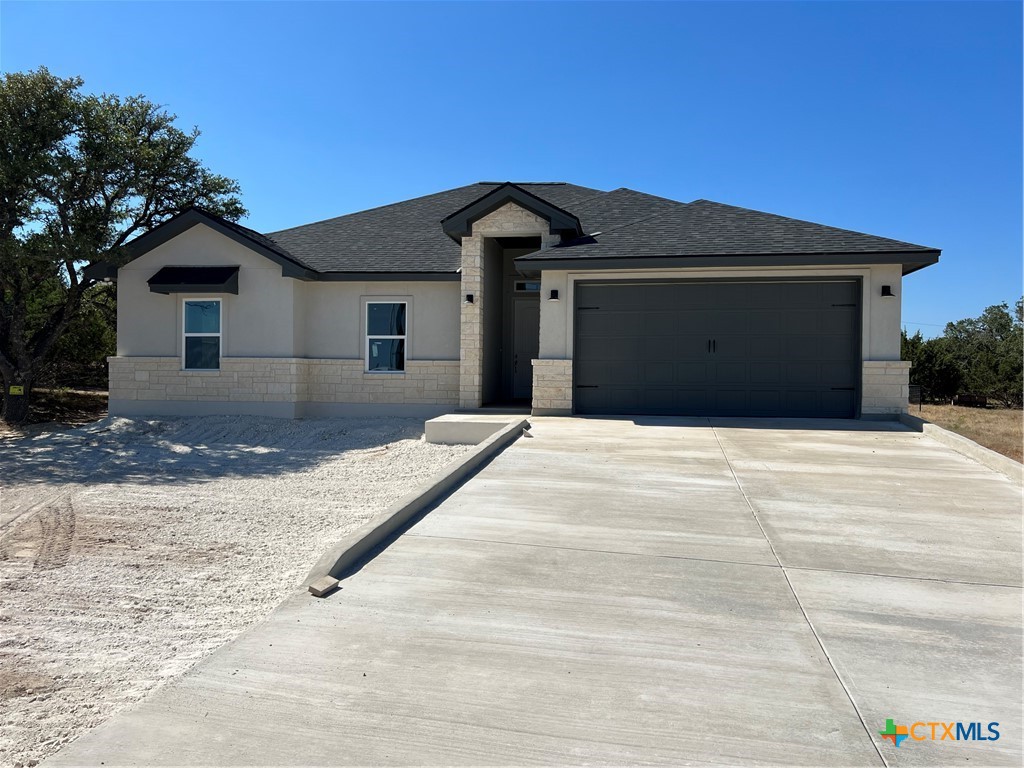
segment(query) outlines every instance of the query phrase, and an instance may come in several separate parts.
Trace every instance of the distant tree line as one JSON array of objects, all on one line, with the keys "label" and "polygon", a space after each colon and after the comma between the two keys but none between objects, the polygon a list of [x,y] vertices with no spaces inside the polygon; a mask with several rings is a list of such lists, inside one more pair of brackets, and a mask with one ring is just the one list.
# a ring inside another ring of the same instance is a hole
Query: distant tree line
[{"label": "distant tree line", "polygon": [[911,362],[910,383],[920,385],[926,397],[933,400],[948,401],[959,394],[977,394],[1006,407],[1021,408],[1024,400],[1024,333],[1022,322],[1024,303],[1024,298],[1017,301],[1012,312],[1007,303],[990,306],[978,317],[948,323],[942,336],[925,340],[919,331],[912,336],[902,333],[902,358]]}]

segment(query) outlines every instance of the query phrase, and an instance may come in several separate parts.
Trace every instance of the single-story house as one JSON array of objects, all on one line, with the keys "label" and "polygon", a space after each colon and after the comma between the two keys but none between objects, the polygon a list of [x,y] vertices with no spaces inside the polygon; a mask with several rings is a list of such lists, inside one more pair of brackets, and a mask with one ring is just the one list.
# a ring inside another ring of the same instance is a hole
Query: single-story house
[{"label": "single-story house", "polygon": [[489,406],[530,405],[534,414],[641,414],[892,418],[907,407],[909,363],[900,361],[901,278],[938,261],[940,250],[704,200],[683,203],[623,188],[607,192],[566,183],[480,183],[276,232],[260,233],[193,207],[132,242],[130,262],[107,275],[118,282],[118,350],[110,361],[110,411],[114,414],[261,414],[285,417],[375,414],[427,416]]}]

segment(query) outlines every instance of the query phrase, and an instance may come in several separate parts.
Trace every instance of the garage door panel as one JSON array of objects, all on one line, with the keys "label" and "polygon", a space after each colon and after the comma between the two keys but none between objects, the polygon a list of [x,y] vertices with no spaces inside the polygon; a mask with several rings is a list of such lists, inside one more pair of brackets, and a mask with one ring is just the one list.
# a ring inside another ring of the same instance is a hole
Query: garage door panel
[{"label": "garage door panel", "polygon": [[851,309],[849,310],[837,310],[826,312],[818,313],[814,320],[818,325],[820,332],[824,334],[833,334],[845,338],[849,338],[848,333],[850,327],[855,318],[856,313]]},{"label": "garage door panel", "polygon": [[696,334],[692,335],[688,333],[677,335],[673,359],[677,360],[681,359],[686,360],[698,359],[707,354],[709,338],[706,333]]},{"label": "garage door panel", "polygon": [[777,333],[782,329],[783,321],[783,312],[776,310],[755,310],[748,312],[748,330],[752,333]]},{"label": "garage door panel", "polygon": [[769,384],[778,385],[782,383],[782,365],[778,362],[751,362],[749,365],[749,382],[753,385],[767,385]]},{"label": "garage door panel", "polygon": [[760,334],[755,334],[750,337],[747,349],[748,359],[753,360],[779,360],[783,355],[783,339],[778,336],[772,336]]},{"label": "garage door panel", "polygon": [[820,360],[823,346],[818,338],[811,336],[787,336],[783,340],[783,349],[782,353],[784,357],[796,360]]},{"label": "garage door panel", "polygon": [[675,409],[678,405],[677,391],[673,388],[668,388],[648,387],[641,392],[641,407],[647,410],[670,412]]},{"label": "garage door panel", "polygon": [[673,385],[676,380],[675,364],[669,360],[662,362],[649,362],[643,365],[643,378],[646,383],[650,385]]},{"label": "garage door panel", "polygon": [[824,413],[841,417],[842,414],[851,413],[855,407],[855,399],[856,395],[854,391],[842,391],[837,390],[821,392],[821,403],[820,408]]},{"label": "garage door panel", "polygon": [[784,383],[788,386],[813,386],[819,381],[820,375],[820,365],[816,362],[802,362],[798,363],[790,363],[785,366]]},{"label": "garage door panel", "polygon": [[586,337],[604,338],[613,337],[635,335],[640,331],[645,318],[645,313],[640,309],[633,310],[595,311],[584,311],[579,313],[577,317],[579,336]]},{"label": "garage door panel", "polygon": [[759,415],[768,416],[782,413],[782,393],[778,390],[765,390],[753,389],[749,391],[748,406],[753,415]]},{"label": "garage door panel", "polygon": [[828,282],[818,284],[821,296],[821,302],[824,304],[850,304],[855,306],[859,305],[859,287],[857,283],[847,281],[842,282]]},{"label": "garage door panel", "polygon": [[822,384],[830,388],[837,387],[845,387],[854,386],[851,382],[855,381],[856,372],[854,366],[850,363],[846,361],[837,362],[828,361],[820,363],[820,379]]},{"label": "garage door panel", "polygon": [[715,383],[718,385],[726,385],[747,384],[749,363],[745,362],[735,362],[715,363]]},{"label": "garage door panel", "polygon": [[639,413],[696,415],[816,416],[847,417],[855,414],[859,382],[860,284],[854,281],[712,283],[578,284],[577,306],[591,308],[578,311],[574,371],[575,382],[585,387],[575,390],[578,413]]},{"label": "garage door panel", "polygon": [[683,362],[674,364],[677,375],[675,381],[680,382],[685,382],[693,384],[702,384],[711,383],[710,372],[711,363],[706,362]]},{"label": "garage door panel", "polygon": [[696,415],[703,415],[709,411],[709,392],[705,389],[681,389],[677,391],[676,400],[681,413]]},{"label": "garage door panel", "polygon": [[650,311],[642,313],[643,320],[640,324],[640,329],[644,334],[658,336],[674,336],[680,327],[692,327],[692,323],[687,323],[686,313],[682,313],[672,310],[664,311]]},{"label": "garage door panel", "polygon": [[727,335],[717,332],[714,337],[711,357],[716,360],[749,360],[749,352],[751,345],[751,338],[746,335]]},{"label": "garage door panel", "polygon": [[712,393],[714,405],[714,411],[720,413],[748,413],[748,394],[746,390],[717,389]]},{"label": "garage door panel", "polygon": [[644,381],[643,364],[636,361],[587,361],[579,364],[577,381],[586,381],[597,378],[607,382],[609,386],[628,386],[637,387],[642,385]]}]

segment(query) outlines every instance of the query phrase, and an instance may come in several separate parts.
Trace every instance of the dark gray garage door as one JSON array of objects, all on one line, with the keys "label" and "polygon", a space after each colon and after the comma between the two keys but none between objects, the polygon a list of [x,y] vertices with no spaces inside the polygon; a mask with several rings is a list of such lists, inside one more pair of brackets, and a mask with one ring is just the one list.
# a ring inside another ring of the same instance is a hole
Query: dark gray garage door
[{"label": "dark gray garage door", "polygon": [[584,414],[673,414],[682,415],[854,417],[856,409],[859,374],[860,287],[857,281],[827,282],[771,282],[581,283],[577,285],[574,354],[575,411]]}]

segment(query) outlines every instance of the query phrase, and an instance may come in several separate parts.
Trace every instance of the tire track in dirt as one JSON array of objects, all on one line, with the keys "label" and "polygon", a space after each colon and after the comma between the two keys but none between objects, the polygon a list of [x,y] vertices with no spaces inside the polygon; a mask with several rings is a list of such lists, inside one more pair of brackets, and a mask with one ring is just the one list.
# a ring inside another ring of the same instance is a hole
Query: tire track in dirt
[{"label": "tire track in dirt", "polygon": [[[42,499],[26,506],[20,510],[3,510],[9,514],[13,514],[0,527],[0,562],[11,559],[9,547],[11,541],[23,526],[42,516],[55,517],[48,511],[65,503],[70,508],[71,493],[67,486],[62,486]],[[54,535],[58,535],[57,527],[66,531],[67,527],[66,521],[61,527],[48,523],[54,530]],[[72,516],[71,530],[72,536],[74,531],[73,511]]]},{"label": "tire track in dirt", "polygon": [[75,514],[70,493],[66,494],[55,503],[49,505],[40,512],[38,517],[42,531],[41,542],[33,567],[35,571],[50,570],[64,567],[70,558],[75,532]]}]

